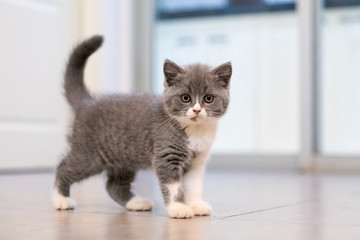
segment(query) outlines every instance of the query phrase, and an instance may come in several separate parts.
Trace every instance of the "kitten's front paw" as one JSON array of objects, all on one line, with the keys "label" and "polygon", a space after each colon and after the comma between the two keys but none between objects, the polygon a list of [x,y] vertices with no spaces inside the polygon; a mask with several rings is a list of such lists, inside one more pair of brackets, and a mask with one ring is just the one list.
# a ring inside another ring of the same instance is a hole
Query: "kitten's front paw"
[{"label": "kitten's front paw", "polygon": [[198,201],[200,202],[195,202],[190,204],[191,207],[196,217],[197,216],[207,216],[211,215],[212,209],[211,205],[203,201]]},{"label": "kitten's front paw", "polygon": [[177,202],[173,202],[168,205],[167,209],[169,217],[174,218],[192,218],[194,215],[193,210],[188,206],[184,204]]},{"label": "kitten's front paw", "polygon": [[132,211],[149,211],[152,209],[153,205],[151,201],[146,199],[140,198],[142,197],[135,196],[129,200],[125,206],[126,209]]},{"label": "kitten's front paw", "polygon": [[58,210],[70,210],[75,208],[76,204],[75,200],[72,199],[68,197],[66,197],[62,195],[55,189],[52,196],[53,203],[54,207]]}]

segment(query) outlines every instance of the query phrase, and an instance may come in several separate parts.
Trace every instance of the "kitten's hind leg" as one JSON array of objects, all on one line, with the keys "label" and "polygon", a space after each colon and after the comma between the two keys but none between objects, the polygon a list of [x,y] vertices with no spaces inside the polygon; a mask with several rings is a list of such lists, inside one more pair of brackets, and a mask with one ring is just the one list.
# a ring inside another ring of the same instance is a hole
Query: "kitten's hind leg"
[{"label": "kitten's hind leg", "polygon": [[112,199],[119,204],[124,207],[128,210],[135,211],[150,211],[153,205],[151,201],[140,197],[135,195],[131,190],[131,184],[135,177],[135,173],[131,171],[125,170],[119,170],[109,169],[108,171],[107,190]]},{"label": "kitten's hind leg", "polygon": [[70,154],[64,158],[57,168],[56,177],[52,198],[54,207],[59,210],[67,210],[74,209],[76,204],[75,200],[70,198],[70,186],[74,183],[82,180],[96,174],[100,173],[103,169],[96,164],[96,161],[92,161],[89,163],[86,159],[81,161],[77,159],[72,155]]}]

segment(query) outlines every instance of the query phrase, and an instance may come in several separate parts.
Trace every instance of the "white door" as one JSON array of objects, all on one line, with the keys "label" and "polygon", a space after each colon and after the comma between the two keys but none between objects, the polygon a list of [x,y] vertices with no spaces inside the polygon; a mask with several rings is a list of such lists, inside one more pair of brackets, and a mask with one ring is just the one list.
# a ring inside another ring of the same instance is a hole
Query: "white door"
[{"label": "white door", "polygon": [[53,167],[58,162],[65,147],[66,124],[69,114],[68,108],[62,95],[62,77],[67,56],[76,38],[75,1],[71,0],[0,0],[0,170],[9,169]]}]

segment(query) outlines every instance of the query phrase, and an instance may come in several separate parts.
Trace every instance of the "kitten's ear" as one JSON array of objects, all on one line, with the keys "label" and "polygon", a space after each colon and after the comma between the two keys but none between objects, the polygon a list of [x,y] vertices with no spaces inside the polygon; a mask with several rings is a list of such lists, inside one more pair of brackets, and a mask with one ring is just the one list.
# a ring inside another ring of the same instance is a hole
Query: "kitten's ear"
[{"label": "kitten's ear", "polygon": [[164,70],[165,80],[165,84],[166,82],[167,86],[171,86],[175,84],[175,77],[180,73],[185,73],[185,71],[179,66],[173,62],[167,59],[166,59],[164,63],[163,72]]},{"label": "kitten's ear", "polygon": [[212,70],[212,74],[216,75],[221,82],[222,86],[225,88],[229,88],[229,84],[232,73],[232,66],[230,61],[219,66]]}]

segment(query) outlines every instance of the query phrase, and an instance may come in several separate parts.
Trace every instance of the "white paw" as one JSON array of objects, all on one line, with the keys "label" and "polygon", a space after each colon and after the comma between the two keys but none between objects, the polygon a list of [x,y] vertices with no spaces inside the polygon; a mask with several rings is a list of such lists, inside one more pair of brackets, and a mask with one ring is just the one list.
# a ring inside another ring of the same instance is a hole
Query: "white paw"
[{"label": "white paw", "polygon": [[149,211],[152,209],[153,205],[151,201],[146,199],[144,199],[140,197],[137,196],[130,199],[125,206],[125,207],[127,210],[136,211]]},{"label": "white paw", "polygon": [[57,189],[54,189],[52,197],[52,199],[54,207],[58,210],[67,210],[74,209],[76,205],[76,201],[68,197],[66,197],[60,194]]},{"label": "white paw", "polygon": [[167,208],[168,213],[169,217],[174,218],[192,218],[194,215],[193,210],[188,206],[184,204],[177,202],[171,202]]},{"label": "white paw", "polygon": [[207,216],[211,215],[212,210],[211,205],[203,201],[198,201],[200,202],[194,202],[190,204],[191,207],[193,211],[195,216]]}]

